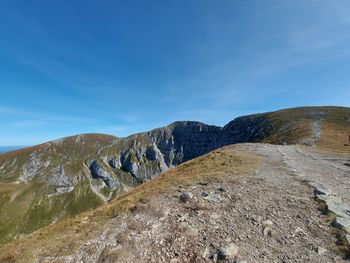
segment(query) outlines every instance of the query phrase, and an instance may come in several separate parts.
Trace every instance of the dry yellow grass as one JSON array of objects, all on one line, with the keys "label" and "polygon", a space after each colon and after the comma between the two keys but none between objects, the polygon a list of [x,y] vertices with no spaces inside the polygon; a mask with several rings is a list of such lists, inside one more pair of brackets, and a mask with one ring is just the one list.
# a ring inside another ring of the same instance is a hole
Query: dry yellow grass
[{"label": "dry yellow grass", "polygon": [[91,238],[103,228],[105,223],[110,219],[124,213],[128,212],[142,201],[154,198],[165,193],[170,194],[180,187],[202,182],[209,183],[214,181],[218,181],[239,175],[249,174],[255,170],[260,164],[260,160],[254,155],[244,152],[237,151],[234,146],[227,146],[185,163],[173,169],[153,180],[137,187],[119,198],[113,200],[109,203],[98,208],[98,209],[81,214],[73,218],[64,220],[54,225],[45,227],[30,235],[20,240],[15,241],[0,248],[0,256],[1,262],[31,262],[34,254],[61,255],[69,254],[74,251],[85,241]]},{"label": "dry yellow grass", "polygon": [[[77,248],[79,244],[95,235],[103,227],[103,223],[121,213],[127,212],[139,202],[163,193],[168,193],[179,187],[193,184],[197,182],[204,181],[209,183],[214,180],[222,180],[223,177],[246,173],[255,168],[258,164],[257,158],[245,153],[234,152],[234,147],[228,146],[183,164],[150,182],[140,186],[124,195],[97,209],[63,221],[57,224],[46,227],[21,240],[15,241],[0,248],[0,256],[8,262],[15,260],[19,262],[28,262],[32,255],[39,252],[43,247],[46,251],[47,255],[56,254],[64,255]],[[303,108],[291,109],[259,115],[265,120],[261,125],[272,126],[271,131],[258,141],[270,143],[297,143],[312,135],[312,124],[316,121],[320,121],[321,129],[321,137],[317,142],[317,150],[346,154],[350,154],[350,146],[346,146],[350,132],[350,109],[335,107],[318,107],[314,108]],[[31,149],[27,149],[1,155],[0,159],[19,155],[28,155]],[[0,192],[4,192],[7,196],[11,196],[11,192],[16,192],[16,189],[9,188],[5,185],[0,186]],[[64,150],[75,141],[76,137],[73,136],[60,146]],[[91,145],[102,136],[98,135],[86,135]],[[99,140],[103,145],[115,139],[115,137],[104,136]],[[83,147],[87,153],[93,152],[95,148]],[[78,156],[82,155],[78,148],[71,151]],[[314,114],[318,112],[323,114]]]},{"label": "dry yellow grass", "polygon": [[327,121],[321,123],[321,136],[318,142],[317,143],[318,146],[325,150],[326,150],[338,153],[345,153],[349,154],[350,152],[350,145],[348,145],[348,138],[350,134],[350,125],[339,124]]}]

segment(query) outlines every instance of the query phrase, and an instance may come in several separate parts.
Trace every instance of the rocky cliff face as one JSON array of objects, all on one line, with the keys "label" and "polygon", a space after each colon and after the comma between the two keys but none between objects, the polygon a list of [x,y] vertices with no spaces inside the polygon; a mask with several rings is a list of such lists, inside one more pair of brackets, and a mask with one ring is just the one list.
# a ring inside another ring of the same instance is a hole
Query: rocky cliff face
[{"label": "rocky cliff face", "polygon": [[[345,108],[300,108],[269,113],[246,116],[235,119],[223,127],[219,127],[191,121],[175,122],[165,127],[123,138],[119,138],[112,136],[95,134],[74,136],[58,140],[30,148],[0,155],[0,202],[0,206],[5,216],[0,216],[0,232],[4,238],[14,237],[19,233],[28,232],[27,229],[19,228],[18,224],[27,225],[33,222],[30,231],[64,217],[75,214],[103,203],[137,185],[147,181],[184,162],[226,145],[245,142],[265,142],[282,144],[302,142],[306,138],[320,138],[320,133],[315,137],[312,133],[315,121],[319,124],[329,116],[335,116],[342,126],[350,120],[343,116],[350,116],[350,110]],[[13,200],[27,200],[20,205],[21,209],[21,214],[13,213]],[[1,220],[7,216],[17,218],[18,223],[12,224]],[[41,220],[37,218],[38,213],[46,220]]]},{"label": "rocky cliff face", "polygon": [[[268,113],[245,116],[237,118],[222,127],[207,125],[203,123],[189,121],[175,122],[165,127],[160,128],[144,133],[138,134],[122,139],[99,151],[99,155],[104,157],[105,162],[109,164],[111,168],[121,170],[132,176],[137,183],[142,183],[179,164],[202,155],[220,147],[231,144],[250,142],[266,142],[278,144],[291,144],[302,143],[313,138],[318,138],[311,141],[313,145],[320,136],[320,119],[326,121],[327,117],[338,111],[341,116],[350,110],[344,108],[324,107],[308,107],[306,108],[299,108]],[[317,135],[313,134],[317,123]]]},{"label": "rocky cliff face", "polygon": [[147,134],[161,152],[168,167],[173,167],[185,161],[192,159],[219,147],[222,145],[222,129],[221,127],[206,125],[199,122],[191,122],[188,121],[184,122],[176,122],[164,128],[157,129],[152,131]]},{"label": "rocky cliff face", "polygon": [[[223,127],[219,127],[191,121],[175,122],[165,127],[123,138],[101,135],[106,137],[102,140],[98,136],[81,135],[62,139],[36,147],[21,154],[4,155],[0,156],[0,181],[11,181],[16,180],[20,183],[31,183],[38,175],[43,182],[46,177],[49,183],[55,178],[60,181],[64,178],[82,178],[89,177],[95,180],[101,180],[112,190],[131,187],[136,184],[142,183],[156,176],[181,163],[202,155],[220,147],[231,144],[249,142],[297,143],[303,141],[307,137],[313,137],[307,130],[312,130],[316,121],[319,127],[320,119],[333,110],[326,108],[303,108],[283,111],[239,117]],[[297,128],[306,121],[310,121],[310,127]],[[75,185],[71,183],[64,185],[71,187]],[[88,165],[88,171],[83,168]],[[128,181],[123,187],[123,181]]]}]

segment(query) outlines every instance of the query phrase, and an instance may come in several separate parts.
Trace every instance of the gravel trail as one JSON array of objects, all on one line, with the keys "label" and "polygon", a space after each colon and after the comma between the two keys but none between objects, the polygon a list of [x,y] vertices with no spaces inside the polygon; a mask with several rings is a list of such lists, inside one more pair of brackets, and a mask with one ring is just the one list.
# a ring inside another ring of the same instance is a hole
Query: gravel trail
[{"label": "gravel trail", "polygon": [[242,144],[228,147],[230,151],[247,151],[257,154],[262,160],[262,166],[253,173],[237,175],[208,183],[204,182],[162,194],[162,198],[153,198],[133,212],[122,215],[112,219],[105,225],[104,231],[81,246],[75,254],[62,257],[49,256],[45,257],[38,255],[36,262],[174,262],[281,262],[285,263],[300,262],[346,262],[337,249],[337,239],[331,226],[319,209],[319,203],[315,201],[314,187],[308,181],[316,182],[333,191],[347,203],[349,199],[348,167],[338,157],[319,154],[298,146],[283,146],[264,144]]}]

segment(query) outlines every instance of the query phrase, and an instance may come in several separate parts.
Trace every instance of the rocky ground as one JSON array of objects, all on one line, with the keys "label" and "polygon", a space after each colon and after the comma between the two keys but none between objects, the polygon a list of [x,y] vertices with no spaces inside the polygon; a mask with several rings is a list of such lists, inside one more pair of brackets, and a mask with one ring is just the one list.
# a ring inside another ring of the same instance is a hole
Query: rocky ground
[{"label": "rocky ground", "polygon": [[[350,187],[348,160],[315,152],[306,147],[294,146],[283,146],[263,144],[242,144],[229,148],[233,151],[247,151],[255,153],[263,159],[262,166],[252,174],[244,174],[210,182],[204,180],[188,187],[179,186],[177,190],[164,193],[161,198],[146,199],[128,213],[113,218],[104,226],[104,230],[84,244],[74,254],[56,257],[45,255],[45,251],[35,258],[37,262],[195,262],[343,262],[346,245],[343,238],[347,232],[335,228],[331,223],[329,214],[325,214],[324,207],[314,194],[322,195],[337,196],[341,210],[349,204]],[[314,189],[316,184],[319,190],[326,189],[324,195]]]},{"label": "rocky ground", "polygon": [[[27,148],[0,154],[0,244],[6,244],[38,230],[53,223],[76,216],[82,213],[99,207],[125,194],[135,187],[156,178],[168,170],[227,145],[250,142],[261,142],[274,144],[291,145],[299,144],[314,145],[325,150],[350,154],[350,147],[347,143],[350,126],[350,109],[338,107],[303,107],[238,117],[223,127],[219,127],[191,121],[181,121],[147,132],[135,134],[124,138],[100,134],[83,134],[64,138]],[[319,198],[327,198],[330,206],[334,208],[334,203],[338,208],[344,195],[336,196],[321,185],[319,190],[328,192]],[[342,207],[337,213],[346,218],[348,208]],[[289,152],[294,156],[300,160],[301,153]],[[343,219],[340,224],[345,225],[350,223]],[[290,164],[289,170],[298,170]],[[327,162],[326,166],[333,161],[322,160]],[[348,190],[343,188],[343,192]]]}]

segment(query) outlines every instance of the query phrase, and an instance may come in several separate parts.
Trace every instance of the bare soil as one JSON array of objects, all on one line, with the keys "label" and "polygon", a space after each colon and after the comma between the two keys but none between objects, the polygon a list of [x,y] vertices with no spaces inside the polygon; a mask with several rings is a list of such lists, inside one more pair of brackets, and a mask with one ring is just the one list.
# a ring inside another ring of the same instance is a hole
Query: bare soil
[{"label": "bare soil", "polygon": [[[332,190],[348,205],[350,200],[350,186],[348,161],[342,157],[316,152],[310,147],[261,144],[242,144],[228,147],[228,151],[237,152],[250,152],[262,158],[262,164],[254,172],[230,173],[231,168],[233,172],[235,167],[229,167],[224,163],[215,165],[225,167],[225,176],[200,177],[191,184],[180,185],[152,198],[147,198],[133,207],[130,211],[109,220],[98,234],[84,243],[73,253],[52,254],[43,252],[35,254],[35,262],[210,262],[218,261],[227,262],[345,262],[347,244],[342,239],[342,230],[335,230],[331,223],[330,215],[321,213],[322,204],[315,198],[314,188],[308,182],[317,182]],[[236,255],[221,255],[224,248],[233,244],[239,249]],[[210,173],[210,166],[207,170],[202,172]]]}]

